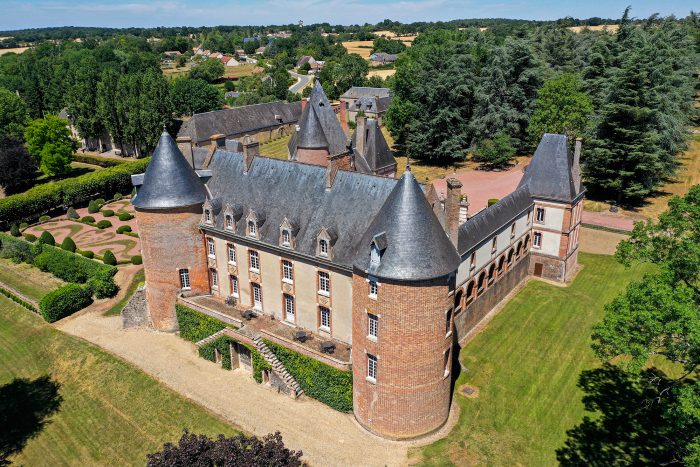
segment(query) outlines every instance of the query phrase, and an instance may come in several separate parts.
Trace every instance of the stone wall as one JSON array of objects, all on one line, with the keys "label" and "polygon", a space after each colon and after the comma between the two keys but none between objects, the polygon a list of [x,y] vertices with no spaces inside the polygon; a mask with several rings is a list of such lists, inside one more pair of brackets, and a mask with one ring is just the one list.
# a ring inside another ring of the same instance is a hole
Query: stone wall
[{"label": "stone wall", "polygon": [[122,323],[124,329],[136,327],[147,326],[149,322],[146,297],[145,286],[140,286],[129,300],[121,312]]}]

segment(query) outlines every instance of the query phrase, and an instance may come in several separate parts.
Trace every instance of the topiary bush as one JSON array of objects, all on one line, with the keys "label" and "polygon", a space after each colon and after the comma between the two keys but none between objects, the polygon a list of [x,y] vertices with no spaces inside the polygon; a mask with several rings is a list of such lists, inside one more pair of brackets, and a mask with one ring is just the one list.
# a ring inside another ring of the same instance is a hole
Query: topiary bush
[{"label": "topiary bush", "polygon": [[74,253],[76,250],[76,245],[75,243],[70,236],[67,236],[63,241],[61,244],[61,249]]},{"label": "topiary bush", "polygon": [[112,226],[112,224],[110,221],[106,220],[101,220],[95,224],[98,229],[103,229],[108,228]]},{"label": "topiary bush", "polygon": [[131,263],[135,265],[140,265],[143,263],[142,256],[140,255],[135,255],[131,257]]},{"label": "topiary bush", "polygon": [[103,260],[104,264],[110,265],[112,266],[116,266],[117,262],[115,255],[110,251],[112,250],[106,250],[103,256]]},{"label": "topiary bush", "polygon": [[92,200],[90,200],[88,207],[88,213],[93,214],[98,212],[100,208],[100,207],[96,201]]},{"label": "topiary bush", "polygon": [[42,216],[40,216],[38,220],[39,220],[40,223],[44,223],[49,221],[51,218],[50,216],[44,215]]},{"label": "topiary bush", "polygon": [[48,231],[43,231],[40,237],[39,238],[39,243],[52,246],[55,246],[55,240],[52,234]]},{"label": "topiary bush", "polygon": [[101,212],[104,217],[110,217],[114,216],[114,211],[110,209],[103,209]]},{"label": "topiary bush", "polygon": [[90,289],[97,299],[112,297],[116,295],[118,288],[113,278],[117,271],[117,269],[112,267],[113,268],[102,268],[100,269],[88,279],[87,284]]},{"label": "topiary bush", "polygon": [[14,237],[20,237],[21,235],[21,233],[17,225],[15,224],[13,224],[10,230],[10,234]]},{"label": "topiary bush", "polygon": [[131,227],[127,225],[123,225],[123,226],[118,227],[116,231],[119,235],[120,234],[133,231],[132,230]]},{"label": "topiary bush", "polygon": [[23,236],[26,241],[34,243],[37,239],[36,235],[29,233],[24,233]]},{"label": "topiary bush", "polygon": [[84,288],[77,284],[68,284],[49,293],[41,299],[39,305],[40,313],[47,322],[51,323],[70,315],[84,308],[92,303],[91,292],[88,288]]},{"label": "topiary bush", "polygon": [[20,222],[19,228],[20,230],[24,230],[25,229],[29,226],[26,222],[22,222],[21,224]]},{"label": "topiary bush", "polygon": [[89,250],[84,250],[86,251],[80,251],[79,253],[83,256],[90,259],[94,258],[94,252]]},{"label": "topiary bush", "polygon": [[118,219],[121,221],[128,221],[132,219],[133,219],[134,216],[127,212],[120,212],[118,215]]},{"label": "topiary bush", "polygon": [[81,220],[81,222],[88,224],[91,224],[95,222],[95,218],[92,216],[84,216]]},{"label": "topiary bush", "polygon": [[75,219],[79,219],[80,217],[76,210],[72,207],[69,207],[67,211],[67,218],[75,220]]},{"label": "topiary bush", "polygon": [[220,321],[196,311],[183,305],[176,304],[176,315],[180,331],[180,337],[192,342],[197,342],[215,333],[228,326],[228,325]]},{"label": "topiary bush", "polygon": [[113,201],[117,201],[121,199],[124,196],[121,193],[117,192],[113,195],[112,199]]},{"label": "topiary bush", "polygon": [[98,198],[98,199],[94,201],[100,206],[100,208],[106,203],[105,199],[101,198]]}]

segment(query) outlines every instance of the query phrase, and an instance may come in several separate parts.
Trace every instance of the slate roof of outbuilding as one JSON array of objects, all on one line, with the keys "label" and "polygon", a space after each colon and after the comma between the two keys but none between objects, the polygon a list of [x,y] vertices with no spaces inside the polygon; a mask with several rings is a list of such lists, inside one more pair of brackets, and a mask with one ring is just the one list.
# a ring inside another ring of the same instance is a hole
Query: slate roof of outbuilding
[{"label": "slate roof of outbuilding", "polygon": [[524,175],[520,182],[519,187],[527,187],[532,196],[555,201],[570,202],[579,196],[583,189],[576,189],[572,173],[572,159],[569,153],[568,141],[566,135],[545,133],[542,138]]},{"label": "slate roof of outbuilding", "polygon": [[[445,276],[456,271],[460,262],[460,258],[428,202],[421,187],[410,170],[406,170],[364,234],[358,245],[358,251],[354,266],[364,272],[382,279],[402,281],[423,281]],[[378,235],[381,239],[382,243],[386,242],[386,247],[381,256],[380,266],[376,268],[370,264],[371,243]]]},{"label": "slate roof of outbuilding", "polygon": [[[281,101],[274,102],[257,104],[196,114],[189,120],[185,121],[178,132],[178,136],[188,136],[192,138],[193,143],[198,144],[209,139],[213,134],[236,135],[258,131],[262,129],[287,124],[298,123],[301,113],[301,102],[286,103]],[[277,116],[281,117],[278,121]]]},{"label": "slate roof of outbuilding", "polygon": [[387,110],[391,102],[391,96],[383,97],[363,96],[356,100],[349,106],[349,110],[359,112],[382,113]]},{"label": "slate roof of outbuilding", "polygon": [[220,198],[222,205],[221,215],[216,217],[216,226],[222,230],[227,205],[243,207],[243,216],[237,224],[236,235],[245,236],[245,218],[251,209],[266,218],[258,230],[261,242],[278,246],[281,225],[285,217],[298,227],[295,251],[315,257],[317,237],[322,227],[337,233],[338,237],[332,247],[332,262],[350,269],[356,253],[358,242],[396,184],[398,180],[342,170],[338,171],[330,190],[326,190],[326,167],[286,161],[263,157],[255,157],[247,173],[243,173],[242,154],[218,149],[214,154],[209,166],[213,174],[206,184],[213,198]]},{"label": "slate roof of outbuilding", "polygon": [[382,88],[364,87],[354,86],[349,89],[339,97],[342,98],[357,99],[361,97],[391,97],[391,90],[388,88]]},{"label": "slate roof of outbuilding", "polygon": [[137,195],[133,198],[132,203],[136,208],[147,209],[166,209],[190,206],[203,203],[206,198],[206,188],[179,149],[176,143],[165,130],[161,136],[143,178],[143,184],[138,188]]},{"label": "slate roof of outbuilding", "polygon": [[353,133],[352,140],[353,151],[355,151],[355,162],[358,169],[365,169],[361,161],[359,166],[357,161],[362,158],[371,172],[374,172],[385,167],[398,164],[385,139],[380,127],[376,119],[366,119],[366,141],[364,154],[359,154],[356,149],[357,130]]}]

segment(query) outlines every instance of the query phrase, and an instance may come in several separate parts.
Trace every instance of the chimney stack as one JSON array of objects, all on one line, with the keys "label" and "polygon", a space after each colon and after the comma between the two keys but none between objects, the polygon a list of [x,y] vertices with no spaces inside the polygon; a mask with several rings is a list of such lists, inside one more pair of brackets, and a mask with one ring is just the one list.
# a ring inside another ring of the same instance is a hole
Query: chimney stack
[{"label": "chimney stack", "polygon": [[366,142],[366,127],[367,129],[366,121],[366,117],[363,115],[358,115],[356,118],[356,135],[355,148],[358,154],[364,156],[365,152]]},{"label": "chimney stack", "polygon": [[244,173],[247,174],[252,164],[254,158],[259,155],[259,143],[248,135],[243,138],[243,151]]},{"label": "chimney stack", "polygon": [[344,100],[341,99],[340,102],[339,110],[339,114],[341,126],[346,133],[346,134],[350,132],[349,131],[347,116],[347,110],[348,102]]},{"label": "chimney stack", "polygon": [[462,184],[457,178],[449,178],[447,181],[447,194],[445,202],[445,216],[446,220],[445,225],[448,236],[456,247],[458,243],[458,233],[460,224],[459,220],[461,207],[461,192]]},{"label": "chimney stack", "polygon": [[193,169],[196,169],[193,154],[192,139],[188,136],[179,136],[176,140],[178,147],[186,159]]},{"label": "chimney stack", "polygon": [[572,176],[575,188],[578,194],[581,187],[581,177],[580,158],[582,146],[582,138],[576,138],[572,164]]},{"label": "chimney stack", "polygon": [[301,108],[302,114],[305,109],[308,103],[308,98],[302,98],[301,101]]},{"label": "chimney stack", "polygon": [[203,164],[203,168],[207,169],[209,165],[214,154],[217,149],[225,147],[225,135],[221,134],[213,134],[210,138],[210,143],[208,151],[205,160]]}]

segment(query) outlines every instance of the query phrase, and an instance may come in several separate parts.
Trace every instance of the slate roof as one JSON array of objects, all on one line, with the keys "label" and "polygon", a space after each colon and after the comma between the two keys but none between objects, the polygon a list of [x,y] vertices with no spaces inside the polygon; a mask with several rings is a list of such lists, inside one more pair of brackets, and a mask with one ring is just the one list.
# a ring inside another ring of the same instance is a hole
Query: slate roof
[{"label": "slate roof", "polygon": [[316,81],[298,124],[298,131],[291,139],[288,147],[292,160],[296,159],[296,148],[314,149],[327,148],[331,157],[347,152],[349,142],[331,105],[320,83]]},{"label": "slate roof", "polygon": [[[460,258],[428,202],[420,186],[410,170],[406,170],[365,233],[359,243],[357,258],[353,265],[364,272],[382,279],[402,281],[420,281],[442,277],[457,270]],[[372,241],[375,240],[385,245],[378,268],[370,264],[370,252]]]},{"label": "slate roof", "polygon": [[341,98],[356,99],[362,97],[391,97],[391,90],[388,88],[382,88],[362,87],[354,86],[349,89],[339,97]]},{"label": "slate roof", "polygon": [[137,190],[137,194],[131,203],[137,208],[148,209],[165,209],[189,206],[203,203],[206,198],[206,189],[198,176],[185,159],[172,137],[165,130],[161,136],[143,178],[143,183]]},{"label": "slate roof", "polygon": [[[236,135],[254,132],[266,128],[287,124],[292,124],[298,122],[301,115],[301,102],[286,103],[278,100],[277,102],[264,103],[196,114],[191,119],[184,122],[177,136],[189,136],[195,144],[208,141],[213,134]],[[278,121],[277,116],[281,117]]]},{"label": "slate roof", "polygon": [[349,110],[359,112],[379,113],[380,114],[387,110],[391,102],[391,96],[385,97],[363,96],[356,100],[349,106]]},{"label": "slate roof", "polygon": [[576,189],[572,172],[572,159],[569,153],[569,147],[566,135],[545,133],[542,138],[524,175],[520,182],[519,187],[527,187],[533,197],[565,202],[571,202],[582,193],[583,188]]},{"label": "slate roof", "polygon": [[[353,133],[352,140],[352,147],[355,154],[355,164],[359,171],[364,168],[363,161],[371,174],[380,169],[397,164],[392,152],[389,147],[378,123],[376,119],[371,118],[366,120],[365,129],[366,137],[365,150],[363,154],[359,154],[356,149],[357,130]],[[358,166],[358,160],[362,160]]]},{"label": "slate roof", "polygon": [[374,61],[385,62],[394,62],[398,59],[396,54],[391,54],[383,52],[378,52],[371,55],[370,59]]},{"label": "slate roof", "polygon": [[458,233],[458,251],[461,256],[468,252],[482,243],[483,241],[492,237],[495,232],[507,226],[519,215],[534,204],[527,187],[520,187],[515,191],[503,198],[493,205],[481,211],[472,217],[465,223],[460,226]]},{"label": "slate roof", "polygon": [[[299,229],[296,235],[296,252],[316,257],[317,237],[322,227],[337,234],[337,239],[332,246],[332,262],[347,268],[351,268],[359,240],[397,183],[395,179],[368,175],[342,170],[338,171],[330,190],[326,191],[326,167],[286,161],[263,157],[255,157],[247,174],[243,173],[242,154],[218,149],[214,154],[209,166],[213,174],[206,184],[213,197],[221,200],[223,214],[227,205],[243,207],[243,215],[237,223],[236,235],[245,236],[245,218],[251,209],[265,218],[258,230],[263,243],[279,246],[280,226],[286,216]],[[224,229],[224,215],[220,215],[215,218],[217,228]]]}]

